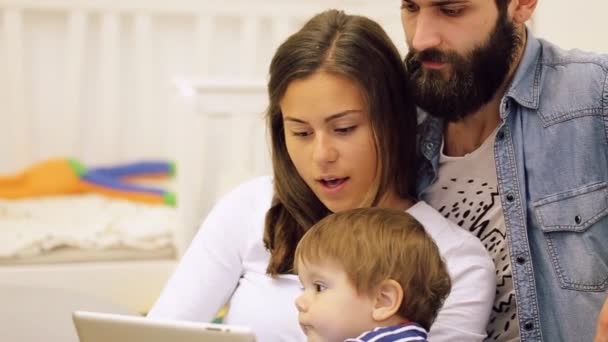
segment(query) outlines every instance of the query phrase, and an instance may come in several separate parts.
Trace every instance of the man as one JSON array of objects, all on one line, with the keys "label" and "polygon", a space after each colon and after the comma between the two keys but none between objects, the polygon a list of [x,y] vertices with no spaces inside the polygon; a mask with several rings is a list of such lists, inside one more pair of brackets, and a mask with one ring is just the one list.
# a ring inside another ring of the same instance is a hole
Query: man
[{"label": "man", "polygon": [[[575,51],[566,52],[550,43],[533,37],[524,25],[536,8],[537,0],[402,0],[402,24],[410,49],[406,61],[416,102],[424,112],[421,119],[419,144],[421,156],[418,194],[446,216],[480,238],[497,265],[497,287],[495,303],[488,329],[488,341],[593,341],[600,310],[608,290],[608,57]],[[597,340],[605,333],[605,323],[597,325]],[[600,322],[608,322],[608,313]]]}]

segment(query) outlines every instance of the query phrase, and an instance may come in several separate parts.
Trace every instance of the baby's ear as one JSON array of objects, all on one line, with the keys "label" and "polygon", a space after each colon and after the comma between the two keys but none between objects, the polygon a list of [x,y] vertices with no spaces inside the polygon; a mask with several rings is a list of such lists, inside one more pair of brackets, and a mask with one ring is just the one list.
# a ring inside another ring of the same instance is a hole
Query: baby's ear
[{"label": "baby's ear", "polygon": [[375,295],[374,307],[373,309],[372,316],[374,320],[379,322],[390,318],[397,313],[402,302],[403,298],[403,290],[401,286],[397,281],[390,279],[386,279],[378,286]]}]

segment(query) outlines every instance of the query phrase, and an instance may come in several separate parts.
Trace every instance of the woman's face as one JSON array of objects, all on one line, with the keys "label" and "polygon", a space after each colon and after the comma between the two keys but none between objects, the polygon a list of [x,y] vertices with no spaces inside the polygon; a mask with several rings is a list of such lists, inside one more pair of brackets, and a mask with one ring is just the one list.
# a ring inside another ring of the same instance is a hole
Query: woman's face
[{"label": "woman's face", "polygon": [[288,153],[299,174],[323,204],[333,213],[362,206],[370,191],[375,191],[374,181],[376,177],[377,155],[369,115],[362,91],[356,83],[345,77],[324,72],[317,72],[307,78],[293,81],[289,85],[280,103],[284,124],[284,134]]}]

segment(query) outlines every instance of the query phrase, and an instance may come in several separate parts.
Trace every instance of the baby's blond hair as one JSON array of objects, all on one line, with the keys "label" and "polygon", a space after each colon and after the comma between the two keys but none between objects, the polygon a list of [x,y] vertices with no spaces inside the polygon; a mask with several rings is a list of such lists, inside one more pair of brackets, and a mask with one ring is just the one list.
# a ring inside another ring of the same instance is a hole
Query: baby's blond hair
[{"label": "baby's blond hair", "polygon": [[398,314],[429,329],[451,288],[451,281],[444,262],[434,241],[415,218],[403,211],[399,210],[376,208],[360,208],[337,213],[327,216],[312,227],[299,242],[295,254],[295,271],[297,272],[297,262],[319,264],[326,260],[337,261],[343,268],[359,294],[371,294],[383,280],[390,279],[397,281],[403,289],[404,295]]}]

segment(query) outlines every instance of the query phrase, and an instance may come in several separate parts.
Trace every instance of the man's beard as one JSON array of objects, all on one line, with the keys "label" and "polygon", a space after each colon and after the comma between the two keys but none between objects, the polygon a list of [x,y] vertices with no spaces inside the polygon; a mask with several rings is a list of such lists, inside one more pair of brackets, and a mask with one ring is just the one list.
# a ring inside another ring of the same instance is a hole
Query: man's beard
[{"label": "man's beard", "polygon": [[[522,41],[513,24],[508,19],[506,13],[499,13],[495,27],[484,44],[476,48],[464,57],[452,51],[442,51],[433,48],[421,51],[411,49],[404,60],[408,74],[411,92],[417,105],[426,112],[436,117],[451,121],[457,121],[478,110],[490,101],[504,81],[515,58]],[[422,61],[447,63],[451,70],[447,80],[440,70],[424,69],[421,64]]]}]

